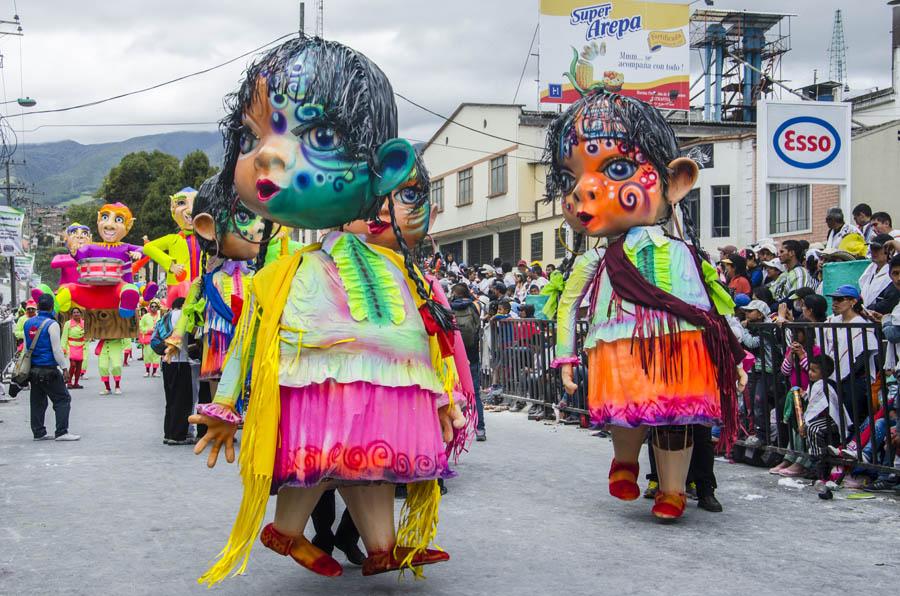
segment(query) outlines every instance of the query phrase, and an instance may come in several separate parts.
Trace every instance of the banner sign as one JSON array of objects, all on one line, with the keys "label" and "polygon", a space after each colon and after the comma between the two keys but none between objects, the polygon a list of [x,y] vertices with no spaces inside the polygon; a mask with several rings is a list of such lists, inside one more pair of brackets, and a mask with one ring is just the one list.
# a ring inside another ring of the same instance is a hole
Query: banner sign
[{"label": "banner sign", "polygon": [[7,257],[24,254],[22,243],[22,229],[24,217],[24,212],[14,208],[6,206],[0,206],[0,256]]},{"label": "banner sign", "polygon": [[848,184],[850,170],[851,108],[849,103],[806,101],[777,102],[767,101],[758,104],[757,136],[766,168],[767,181],[803,181],[807,183]]},{"label": "banner sign", "polygon": [[17,280],[23,282],[31,281],[34,267],[34,260],[35,258],[33,254],[24,254],[26,255],[14,256],[14,267]]},{"label": "banner sign", "polygon": [[690,51],[688,41],[689,10],[687,4],[661,3],[637,0],[612,0],[608,2],[590,3],[583,0],[540,0],[540,102],[572,104],[585,92],[594,89],[602,89],[637,98],[662,109],[689,110]]}]

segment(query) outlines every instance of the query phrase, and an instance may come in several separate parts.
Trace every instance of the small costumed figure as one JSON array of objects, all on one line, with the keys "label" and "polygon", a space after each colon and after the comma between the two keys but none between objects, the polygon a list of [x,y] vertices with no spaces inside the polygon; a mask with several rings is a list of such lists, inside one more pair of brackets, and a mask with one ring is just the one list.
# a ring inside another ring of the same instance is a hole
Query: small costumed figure
[{"label": "small costumed figure", "polygon": [[[95,353],[98,357],[98,367],[100,378],[104,385],[99,395],[109,395],[112,391],[117,395],[121,395],[121,380],[125,346],[132,341],[128,338],[115,338],[111,339],[101,339],[95,348]],[[110,378],[114,381],[114,388],[111,387]]]},{"label": "small costumed figure", "polygon": [[197,192],[194,188],[186,187],[170,197],[170,213],[179,230],[177,233],[169,234],[150,241],[144,245],[144,254],[161,266],[167,274],[166,308],[171,308],[173,301],[179,297],[187,297],[192,281],[202,273],[200,264],[201,252],[194,231],[192,216],[193,205]]},{"label": "small costumed figure", "polygon": [[76,222],[67,227],[65,233],[66,244],[69,252],[68,254],[56,255],[51,261],[51,267],[60,270],[60,276],[59,285],[78,282],[78,264],[75,258],[77,251],[84,246],[92,242],[92,235],[89,227]]},{"label": "small costumed figure", "polygon": [[[141,247],[122,241],[135,222],[129,208],[120,203],[105,204],[99,209],[97,224],[101,241],[82,245],[74,254],[78,265],[78,282],[61,284],[56,297],[57,304],[61,312],[67,312],[76,305],[88,310],[117,309],[119,316],[125,319],[133,319],[142,296],[134,282],[131,264],[141,257]],[[148,300],[156,294],[156,283],[150,283],[144,288],[143,297]],[[93,333],[96,338],[104,336]]]},{"label": "small costumed figure", "polygon": [[211,393],[215,393],[225,357],[235,332],[235,325],[240,317],[252,274],[249,263],[258,256],[264,236],[265,225],[263,219],[239,203],[234,193],[223,194],[216,175],[202,184],[194,202],[192,222],[206,264],[208,257],[218,264],[195,280],[183,308],[183,314],[168,340],[167,354],[174,355],[181,348],[184,337],[197,329],[201,331],[202,341],[200,380],[210,382]]},{"label": "small costumed figure", "polygon": [[147,312],[142,316],[139,322],[139,342],[142,347],[142,353],[145,370],[144,377],[157,377],[158,373],[161,357],[150,348],[150,341],[153,335],[154,329],[161,316],[160,309],[160,301],[154,298],[149,303]]},{"label": "small costumed figure", "polygon": [[85,327],[82,310],[76,307],[72,309],[70,318],[65,323],[62,330],[61,341],[62,349],[69,359],[70,365],[67,383],[68,388],[83,388],[79,381],[82,375],[83,365],[85,358]]},{"label": "small costumed figure", "polygon": [[[277,495],[275,517],[260,533],[263,545],[317,573],[333,577],[342,573],[340,564],[302,536],[310,514],[325,490],[336,487],[349,507],[368,554],[363,564],[364,576],[448,560],[446,552],[427,548],[435,536],[440,492],[436,479],[451,476],[444,445],[464,422],[436,403],[457,384],[452,375],[452,316],[432,300],[409,255],[365,243],[352,233],[330,232],[323,239],[256,272],[213,401],[190,420],[209,427],[194,452],[213,445],[207,464],[213,466],[223,445],[229,462],[234,460],[233,437],[241,420],[234,408],[250,368],[250,391],[241,443],[240,464],[245,493],[230,538],[217,563],[200,580],[211,585],[246,567],[249,552],[263,522],[269,494]],[[219,182],[226,192],[234,186],[242,203],[272,222],[307,229],[326,229],[372,215],[385,197],[408,181],[415,162],[411,144],[397,138],[396,106],[385,74],[363,55],[339,43],[300,36],[269,51],[250,67],[240,91],[230,96],[231,113],[226,119],[226,158]],[[408,493],[397,531],[394,522],[394,484],[407,483]]]},{"label": "small costumed figure", "polygon": [[[747,380],[740,364],[744,353],[723,316],[733,314],[734,304],[724,287],[716,281],[715,268],[698,255],[697,247],[669,234],[659,223],[672,221],[680,230],[674,209],[695,183],[699,170],[692,160],[680,157],[673,129],[656,109],[636,99],[596,91],[581,98],[551,124],[547,139],[547,199],[562,199],[564,216],[581,232],[609,240],[608,248],[590,250],[577,259],[558,304],[556,359],[566,391],[574,395],[573,366],[580,363],[575,331],[578,307],[589,298],[588,329],[584,342],[588,369],[588,403],[593,423],[610,425],[615,454],[609,473],[609,493],[622,500],[638,499],[638,457],[649,428],[652,440],[661,485],[651,512],[659,519],[680,518],[685,508],[685,485],[692,449],[691,425],[724,424],[723,443],[733,442],[737,428],[736,389]],[[693,234],[689,220],[685,220],[688,233]]]}]

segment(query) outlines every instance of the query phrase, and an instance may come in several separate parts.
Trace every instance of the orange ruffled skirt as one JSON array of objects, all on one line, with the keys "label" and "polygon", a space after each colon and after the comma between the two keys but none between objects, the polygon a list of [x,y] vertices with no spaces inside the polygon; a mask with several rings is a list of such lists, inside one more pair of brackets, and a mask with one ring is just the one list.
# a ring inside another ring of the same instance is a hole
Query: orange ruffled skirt
[{"label": "orange ruffled skirt", "polygon": [[647,374],[643,370],[639,351],[630,338],[610,342],[600,342],[588,350],[588,403],[592,422],[632,428],[642,425],[659,426],[670,425],[702,424],[708,426],[721,423],[721,409],[716,374],[704,343],[701,331],[683,331],[680,335],[680,365],[677,369],[670,366],[669,370],[680,370],[680,374],[671,374],[664,380],[658,365]]}]

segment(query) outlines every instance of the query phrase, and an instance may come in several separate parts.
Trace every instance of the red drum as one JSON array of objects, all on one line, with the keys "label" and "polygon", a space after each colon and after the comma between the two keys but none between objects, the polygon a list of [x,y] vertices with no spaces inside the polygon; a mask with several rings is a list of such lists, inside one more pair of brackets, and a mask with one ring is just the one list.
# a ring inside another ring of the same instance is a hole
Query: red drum
[{"label": "red drum", "polygon": [[78,269],[79,277],[78,282],[89,285],[115,285],[122,282],[123,268],[130,267],[130,263],[126,264],[122,260],[100,257],[90,257],[78,260]]}]

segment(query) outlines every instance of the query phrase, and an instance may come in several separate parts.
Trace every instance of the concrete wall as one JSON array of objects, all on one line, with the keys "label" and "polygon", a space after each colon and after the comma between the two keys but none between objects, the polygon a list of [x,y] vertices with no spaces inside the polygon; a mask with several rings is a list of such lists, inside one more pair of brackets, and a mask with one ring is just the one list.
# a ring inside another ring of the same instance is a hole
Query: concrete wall
[{"label": "concrete wall", "polygon": [[852,142],[852,158],[851,199],[852,204],[866,203],[870,205],[873,211],[885,211],[891,214],[896,228],[900,219],[900,119],[877,128],[854,136]]}]

